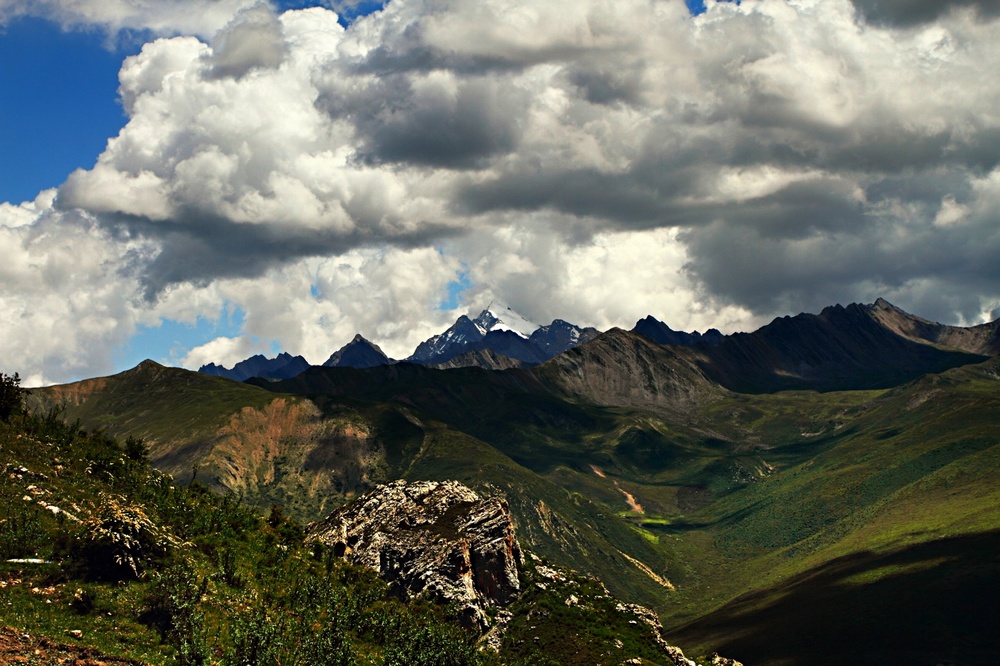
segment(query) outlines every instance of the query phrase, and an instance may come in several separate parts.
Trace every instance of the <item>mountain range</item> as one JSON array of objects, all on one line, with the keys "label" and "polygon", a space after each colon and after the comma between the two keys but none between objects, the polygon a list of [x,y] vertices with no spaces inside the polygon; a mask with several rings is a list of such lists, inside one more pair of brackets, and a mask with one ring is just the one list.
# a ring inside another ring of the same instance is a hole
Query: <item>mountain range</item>
[{"label": "mountain range", "polygon": [[[723,334],[714,328],[705,333],[677,331],[650,315],[639,320],[631,331],[658,345],[692,348],[674,351],[695,363],[711,380],[727,388],[743,392],[764,392],[801,388],[828,390],[887,387],[914,377],[1000,353],[1000,321],[967,328],[944,325],[912,315],[880,298],[870,305],[829,306],[820,313],[781,317],[752,333]],[[470,366],[496,370],[535,367],[598,337],[599,331],[557,319],[547,326],[534,325],[508,307],[492,305],[473,319],[463,315],[449,328],[421,343],[404,362],[445,369]],[[289,379],[309,367],[304,358],[283,353],[271,361],[259,354],[237,364],[231,371],[212,363],[201,367],[198,372],[243,381],[251,378]],[[359,334],[322,364],[328,367],[368,368],[400,362],[386,356],[380,348]]]},{"label": "mountain range", "polygon": [[[582,328],[558,318],[545,327],[534,324],[507,306],[490,304],[474,320],[463,314],[446,330],[419,344],[405,362],[441,368],[473,366],[494,369],[537,365],[577,345],[594,338],[599,332],[592,327]],[[292,357],[283,352],[271,361],[259,355],[238,363],[231,371],[213,363],[201,367],[198,372],[242,381],[254,377],[266,379],[282,379],[294,376],[309,366],[302,357]],[[392,364],[398,362],[384,354],[378,346],[358,334],[349,343],[332,354],[323,366],[363,368]],[[295,365],[288,365],[294,359]]]},{"label": "mountain range", "polygon": [[[993,480],[1000,470],[1000,325],[948,326],[923,320],[880,299],[874,303],[830,306],[818,313],[778,318],[756,331],[725,336],[707,333],[664,345],[654,339],[656,324],[602,332],[539,363],[518,361],[478,344],[495,333],[528,341],[536,334],[502,326],[484,331],[466,316],[424,349],[447,350],[462,337],[460,356],[487,358],[504,368],[442,367],[408,361],[362,368],[331,365],[310,367],[290,378],[253,378],[240,383],[147,362],[118,375],[32,391],[34,410],[61,409],[66,417],[114,435],[144,437],[154,465],[183,483],[195,478],[218,492],[232,492],[263,508],[276,504],[303,521],[317,521],[378,484],[394,481],[459,481],[485,496],[504,495],[521,544],[547,563],[600,578],[614,596],[657,610],[668,640],[696,656],[717,652],[753,665],[861,663],[999,663],[994,596],[999,590],[1000,492]],[[553,324],[566,344],[577,327]],[[355,337],[353,348],[373,358],[367,342]]]}]

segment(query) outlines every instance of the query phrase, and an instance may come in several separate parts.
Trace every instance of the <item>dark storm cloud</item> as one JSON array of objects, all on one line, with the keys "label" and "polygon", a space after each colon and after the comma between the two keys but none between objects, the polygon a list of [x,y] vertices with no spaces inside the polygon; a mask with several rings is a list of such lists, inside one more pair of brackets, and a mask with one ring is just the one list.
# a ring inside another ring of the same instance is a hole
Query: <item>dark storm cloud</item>
[{"label": "dark storm cloud", "polygon": [[1000,4],[994,0],[852,0],[859,13],[870,22],[881,25],[910,26],[934,21],[955,8],[974,8],[980,16],[986,19],[993,19],[1000,16]]},{"label": "dark storm cloud", "polygon": [[[179,213],[173,222],[153,221],[142,217],[121,215],[103,215],[98,221],[112,233],[122,238],[136,238],[156,241],[159,251],[156,255],[132,257],[129,271],[139,276],[146,298],[152,302],[169,286],[186,282],[204,285],[217,279],[258,277],[268,270],[302,258],[340,255],[354,248],[380,244],[370,232],[336,233],[321,229],[279,229],[272,226],[238,223],[201,211],[188,209]],[[423,247],[457,233],[454,229],[448,229],[432,224],[426,224],[411,232],[397,233],[394,243],[401,248]]]},{"label": "dark storm cloud", "polygon": [[[711,224],[683,231],[682,237],[688,247],[690,259],[688,267],[706,287],[758,312],[811,311],[845,299],[845,294],[877,295],[893,291],[906,292],[908,284],[925,280],[933,288],[908,292],[923,304],[922,314],[948,320],[960,313],[973,321],[979,314],[982,290],[1000,290],[1000,263],[994,259],[1000,252],[1000,231],[993,220],[994,212],[952,227],[940,228],[927,222],[907,223],[889,215],[870,214],[855,217],[855,225],[830,228],[809,224],[808,215],[800,219],[801,227],[812,231],[793,237],[767,234],[767,225],[734,223],[732,219],[720,219]],[[823,216],[835,217],[830,205],[822,206]],[[846,211],[853,207],[847,200],[840,205]]]},{"label": "dark storm cloud", "polygon": [[[624,227],[645,227],[658,226],[678,211],[670,202],[669,196],[652,184],[642,182],[627,174],[609,174],[590,169],[532,173],[510,173],[492,181],[463,187],[455,199],[458,212],[480,214],[495,211],[520,211],[553,210],[580,217],[593,217],[615,223]],[[681,188],[683,179],[679,173],[671,189],[675,192]]]},{"label": "dark storm cloud", "polygon": [[482,165],[490,158],[510,152],[516,148],[520,135],[520,122],[530,102],[524,93],[500,81],[480,78],[415,82],[406,76],[396,75],[382,79],[362,92],[346,96],[336,93],[329,93],[320,97],[318,104],[332,118],[349,120],[356,130],[357,156],[364,164],[406,163],[439,167],[466,168]]}]

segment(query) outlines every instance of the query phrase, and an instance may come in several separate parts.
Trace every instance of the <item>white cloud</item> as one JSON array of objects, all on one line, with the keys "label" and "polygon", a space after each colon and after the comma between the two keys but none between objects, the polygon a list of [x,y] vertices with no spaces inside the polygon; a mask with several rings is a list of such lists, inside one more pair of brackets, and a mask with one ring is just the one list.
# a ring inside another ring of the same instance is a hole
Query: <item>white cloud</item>
[{"label": "white cloud", "polygon": [[0,212],[0,281],[5,286],[0,293],[0,311],[4,312],[3,324],[0,328],[0,365],[7,372],[21,372],[26,387],[105,372],[112,367],[114,350],[135,333],[138,305],[137,283],[126,275],[131,264],[151,249],[143,242],[112,237],[86,214],[78,212],[60,213],[40,205],[35,221],[24,225],[19,211],[14,213],[15,225],[10,225],[10,207]]},{"label": "white cloud", "polygon": [[[926,317],[970,321],[1000,298],[999,231],[1000,82],[982,75],[1000,66],[994,16],[970,0],[922,19],[864,20],[862,0],[709,2],[706,14],[691,18],[680,0],[450,2],[408,0],[341,28],[334,13],[320,8],[283,13],[251,2],[216,2],[220,16],[195,27],[178,18],[188,3],[40,3],[32,10],[64,21],[186,35],[153,41],[122,64],[119,89],[129,120],[90,169],[74,172],[54,201],[0,207],[14,284],[44,284],[46,258],[68,265],[84,291],[45,292],[52,302],[91,301],[115,321],[85,328],[95,350],[128,338],[136,323],[215,317],[227,306],[245,311],[244,335],[203,345],[186,359],[243,353],[247,340],[266,341],[319,363],[359,331],[398,358],[455,318],[437,307],[463,266],[474,283],[466,304],[492,295],[539,322],[559,317],[582,324],[627,326],[651,313],[677,328],[747,329],[771,316],[887,294]],[[107,351],[83,363],[39,348],[38,373],[61,378],[107,365]],[[54,233],[63,229],[95,246],[87,258],[62,255]],[[30,11],[17,3],[0,18]]]},{"label": "white cloud", "polygon": [[227,24],[241,10],[256,5],[260,0],[151,0],[7,0],[0,4],[0,26],[20,16],[32,16],[53,20],[65,29],[98,27],[113,35],[123,31],[149,31],[157,35],[171,35],[184,34],[210,37]]},{"label": "white cloud", "polygon": [[231,368],[240,362],[256,354],[263,354],[270,356],[268,347],[259,341],[253,340],[245,336],[237,337],[219,337],[192,349],[186,353],[180,363],[182,367],[196,370],[203,366],[213,363],[227,368]]}]

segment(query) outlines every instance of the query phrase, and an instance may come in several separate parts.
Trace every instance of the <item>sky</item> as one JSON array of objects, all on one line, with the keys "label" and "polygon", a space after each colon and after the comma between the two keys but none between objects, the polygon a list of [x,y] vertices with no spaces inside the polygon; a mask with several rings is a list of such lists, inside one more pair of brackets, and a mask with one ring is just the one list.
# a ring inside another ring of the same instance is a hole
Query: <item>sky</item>
[{"label": "sky", "polygon": [[117,373],[146,358],[189,368],[286,351],[319,364],[359,332],[399,359],[462,315],[499,300],[541,325],[558,317],[585,326],[630,328],[648,313],[681,330],[751,330],[779,316],[882,297],[924,318],[967,326],[1000,316],[1000,64],[1000,4],[990,0],[532,0],[391,0],[387,2],[219,0],[0,0],[0,372],[18,372],[28,386]]}]

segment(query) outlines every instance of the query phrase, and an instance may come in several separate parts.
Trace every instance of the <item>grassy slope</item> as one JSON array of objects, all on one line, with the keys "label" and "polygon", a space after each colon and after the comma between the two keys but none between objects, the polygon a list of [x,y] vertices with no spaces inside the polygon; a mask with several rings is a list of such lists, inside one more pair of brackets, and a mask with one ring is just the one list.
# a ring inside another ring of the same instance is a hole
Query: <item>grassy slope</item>
[{"label": "grassy slope", "polygon": [[[656,633],[594,580],[536,567],[537,557],[529,557],[522,573],[523,595],[508,608],[512,618],[499,655],[475,649],[475,637],[458,629],[448,610],[422,602],[399,603],[372,571],[347,565],[315,545],[303,544],[301,527],[273,513],[266,521],[228,496],[220,498],[199,484],[177,489],[139,457],[128,458],[118,442],[103,435],[91,436],[53,420],[34,418],[0,425],[0,558],[41,557],[46,563],[0,562],[0,634],[15,640],[0,640],[0,663],[63,664],[67,655],[88,658],[87,663],[109,663],[124,655],[148,664],[201,663],[249,663],[441,666],[523,666],[541,664],[617,664],[629,658],[654,666],[673,663],[656,641]],[[141,577],[94,578],[95,562],[105,571],[110,558],[85,556],[80,548],[109,492],[119,504],[148,517],[159,534],[172,537],[165,553],[143,541],[131,550],[141,564]],[[428,444],[433,456],[448,456],[447,438]],[[41,649],[33,654],[20,637],[29,634]],[[45,508],[56,505],[76,516],[69,519]],[[495,456],[482,464],[510,464]]]},{"label": "grassy slope", "polygon": [[[1000,492],[993,481],[1000,466],[1000,363],[995,360],[920,379],[876,397],[866,395],[844,414],[850,419],[796,457],[794,437],[774,452],[785,457],[782,471],[714,503],[697,514],[706,527],[684,537],[683,546],[708,553],[709,565],[698,568],[699,582],[677,597],[676,621],[697,618],[670,634],[676,641],[721,651],[755,664],[905,662],[918,656],[962,663],[995,663],[1000,647],[990,623],[998,619],[992,599],[1000,580],[1000,564],[993,554],[1000,540]],[[801,397],[779,395],[758,398],[778,409],[783,401]]]},{"label": "grassy slope", "polygon": [[[686,412],[602,408],[551,397],[513,373],[496,385],[474,371],[401,375],[391,386],[373,389],[360,374],[345,374],[352,394],[316,399],[326,418],[349,412],[381,434],[389,473],[412,478],[457,478],[479,486],[488,484],[508,492],[522,539],[554,562],[603,575],[614,593],[658,607],[675,642],[705,654],[715,650],[753,664],[842,663],[850,650],[923,651],[969,663],[989,663],[1000,651],[983,628],[992,615],[957,611],[950,619],[935,614],[938,605],[908,591],[922,585],[953,608],[972,608],[1000,577],[990,554],[1000,522],[993,479],[1000,466],[1000,388],[997,360],[919,379],[890,391],[786,392],[769,395],[725,394]],[[625,552],[677,587],[670,592],[617,551]],[[925,608],[924,616],[899,610]]]}]

